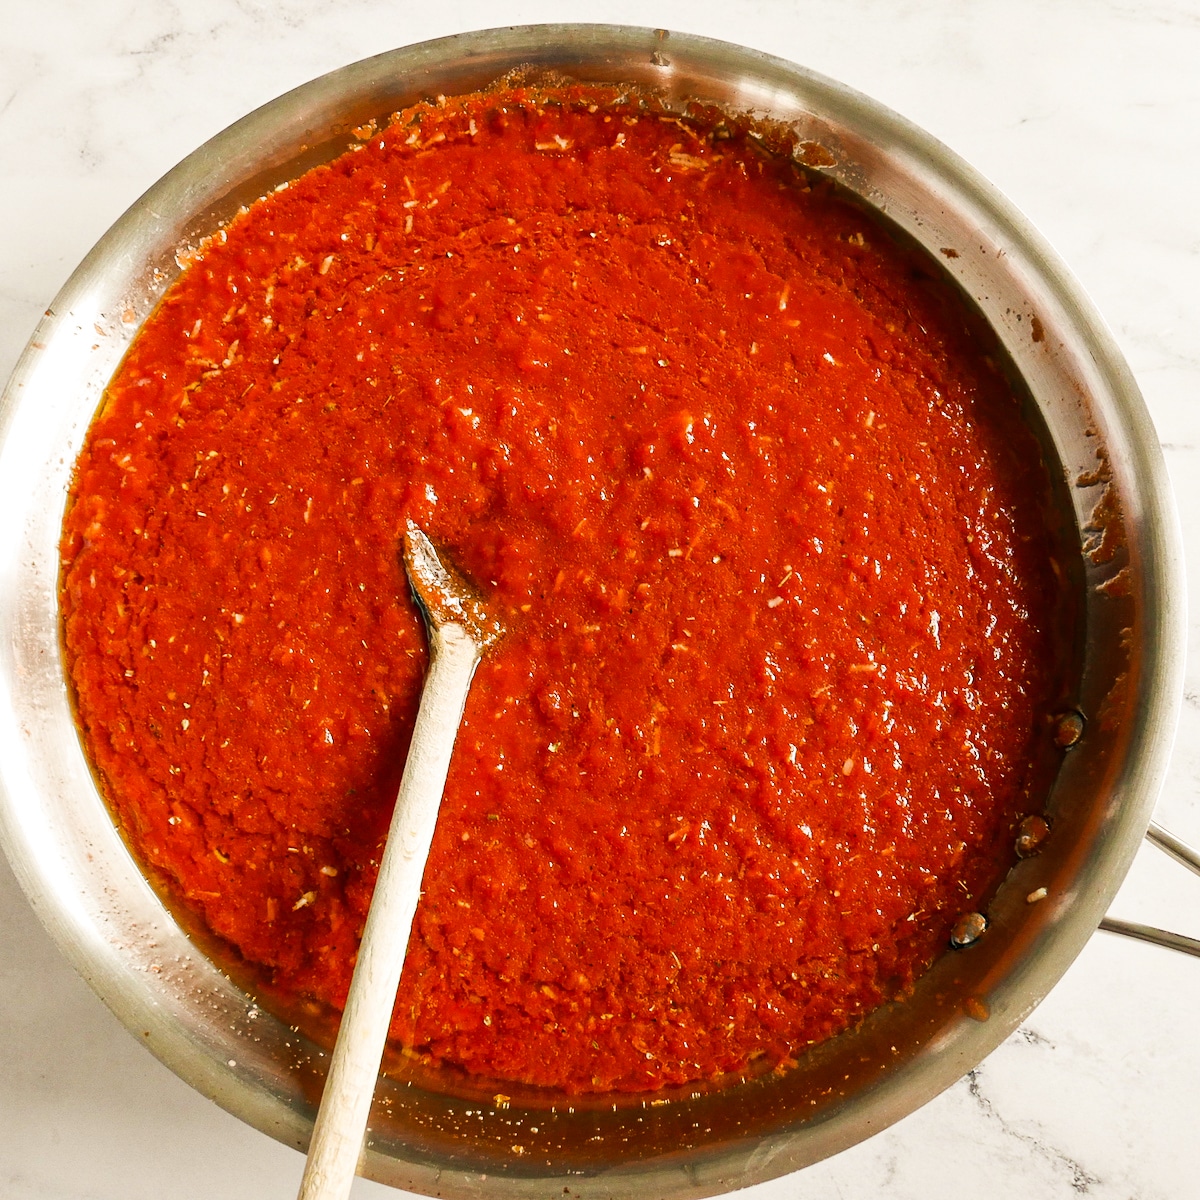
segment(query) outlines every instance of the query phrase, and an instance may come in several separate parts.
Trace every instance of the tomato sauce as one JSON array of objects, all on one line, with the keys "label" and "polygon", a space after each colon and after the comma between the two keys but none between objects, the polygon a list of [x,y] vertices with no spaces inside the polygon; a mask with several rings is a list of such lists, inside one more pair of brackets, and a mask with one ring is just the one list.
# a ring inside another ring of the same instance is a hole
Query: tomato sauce
[{"label": "tomato sauce", "polygon": [[392,1034],[412,1053],[483,1076],[575,1091],[644,1090],[787,1061],[905,992],[945,945],[954,919],[984,902],[1010,864],[1015,824],[1044,803],[1048,712],[1062,690],[1059,584],[1044,463],[990,338],[927,258],[749,125],[708,112],[684,119],[610,90],[577,88],[548,93],[516,89],[415,107],[336,161],[261,199],[195,254],[131,347],[81,452],[62,542],[64,639],[84,742],[129,844],[153,875],[277,990],[339,1008],[344,1000],[415,712],[426,647],[399,563],[399,532],[413,519],[480,585],[509,631],[479,669],[460,732],[395,1010]]}]

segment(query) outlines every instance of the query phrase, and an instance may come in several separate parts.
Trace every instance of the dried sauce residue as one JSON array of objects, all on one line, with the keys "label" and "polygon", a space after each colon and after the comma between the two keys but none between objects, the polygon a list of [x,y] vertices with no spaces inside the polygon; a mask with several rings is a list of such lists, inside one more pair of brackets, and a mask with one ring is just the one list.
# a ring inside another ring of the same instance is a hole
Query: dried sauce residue
[{"label": "dried sauce residue", "polygon": [[485,590],[510,633],[479,671],[458,744],[395,1012],[394,1034],[415,1052],[486,1076],[576,1090],[644,1089],[787,1061],[908,988],[1007,868],[1018,816],[1040,807],[1048,711],[1060,696],[1054,546],[1044,524],[1048,477],[992,350],[935,268],[835,190],[727,119],[681,119],[599,89],[515,91],[419,107],[381,131],[364,125],[358,150],[261,200],[196,255],[133,345],[82,451],[62,544],[64,634],[85,742],[134,851],[214,931],[286,993],[342,1004],[415,711],[425,646],[400,573],[397,538],[410,518],[431,534]]}]

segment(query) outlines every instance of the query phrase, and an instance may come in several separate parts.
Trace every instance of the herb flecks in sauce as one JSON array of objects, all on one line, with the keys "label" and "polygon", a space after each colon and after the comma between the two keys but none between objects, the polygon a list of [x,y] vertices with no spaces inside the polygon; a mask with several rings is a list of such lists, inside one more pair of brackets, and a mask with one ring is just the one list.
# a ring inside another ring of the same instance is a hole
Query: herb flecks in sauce
[{"label": "herb flecks in sauce", "polygon": [[425,650],[397,561],[398,534],[414,520],[487,588],[509,634],[480,668],[460,735],[395,1013],[394,1034],[422,1054],[489,1076],[578,1090],[647,1089],[797,1055],[908,988],[1009,865],[1018,818],[1039,806],[1038,745],[1057,690],[1045,473],[1007,382],[937,270],[838,193],[730,122],[687,121],[583,89],[481,96],[414,111],[337,161],[264,198],[197,254],[134,343],[82,452],[63,542],[64,634],[87,745],[133,848],[212,929],[287,992],[342,1003],[413,718]]}]

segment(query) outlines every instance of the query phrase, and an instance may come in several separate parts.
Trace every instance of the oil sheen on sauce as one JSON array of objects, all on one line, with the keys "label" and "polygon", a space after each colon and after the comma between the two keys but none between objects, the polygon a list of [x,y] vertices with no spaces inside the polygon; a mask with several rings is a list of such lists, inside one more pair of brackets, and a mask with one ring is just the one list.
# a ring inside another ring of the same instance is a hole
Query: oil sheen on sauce
[{"label": "oil sheen on sauce", "polygon": [[844,195],[738,122],[710,112],[684,119],[607,89],[515,89],[414,107],[344,156],[260,200],[197,252],[135,341],[85,442],[62,541],[64,640],[83,738],[126,839],[151,874],[280,994],[342,1005],[415,712],[426,647],[398,559],[399,532],[413,519],[481,586],[510,633],[480,667],[460,733],[394,1015],[393,1033],[411,1053],[485,1077],[577,1091],[645,1090],[791,1060],[907,990],[1010,865],[1014,826],[1043,803],[1047,712],[1059,695],[1061,592],[1048,525],[1048,474],[989,339],[935,267]]}]

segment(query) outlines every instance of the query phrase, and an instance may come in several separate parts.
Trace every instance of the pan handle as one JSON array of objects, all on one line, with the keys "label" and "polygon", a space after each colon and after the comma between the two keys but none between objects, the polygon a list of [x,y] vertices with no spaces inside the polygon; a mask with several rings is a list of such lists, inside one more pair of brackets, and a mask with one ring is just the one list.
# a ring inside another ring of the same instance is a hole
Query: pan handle
[{"label": "pan handle", "polygon": [[[1105,917],[1099,924],[1100,929],[1148,942],[1195,956],[1200,957],[1200,940],[1153,927],[1109,917]],[[1147,840],[1196,874],[1200,876],[1200,854],[1155,822],[1151,822],[1145,835]]]}]

